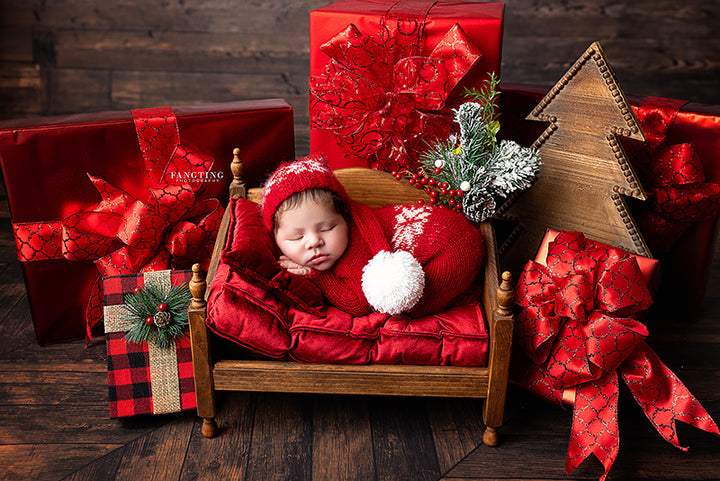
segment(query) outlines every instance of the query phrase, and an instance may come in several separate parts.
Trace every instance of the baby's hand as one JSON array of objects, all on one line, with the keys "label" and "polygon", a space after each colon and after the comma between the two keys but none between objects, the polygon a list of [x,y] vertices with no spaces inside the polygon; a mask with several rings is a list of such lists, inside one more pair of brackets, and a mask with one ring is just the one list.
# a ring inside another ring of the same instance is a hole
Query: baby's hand
[{"label": "baby's hand", "polygon": [[312,271],[311,267],[302,266],[294,262],[287,257],[283,255],[278,258],[279,265],[290,272],[297,275],[304,276],[309,275]]}]

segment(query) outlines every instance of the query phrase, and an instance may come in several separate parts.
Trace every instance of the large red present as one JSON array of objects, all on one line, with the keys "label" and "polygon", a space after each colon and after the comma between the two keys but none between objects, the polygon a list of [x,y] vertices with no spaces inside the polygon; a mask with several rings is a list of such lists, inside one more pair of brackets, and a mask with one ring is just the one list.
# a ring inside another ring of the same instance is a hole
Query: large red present
[{"label": "large red present", "polygon": [[[182,309],[184,315],[174,320],[169,316],[164,317],[166,324],[154,320],[152,326],[146,329],[151,333],[143,342],[126,338],[133,329],[133,312],[126,307],[131,304],[129,297],[140,295],[139,290],[149,291],[149,286],[155,287],[161,296],[170,293],[173,287],[187,286],[192,277],[192,270],[172,271],[166,270],[133,275],[111,276],[103,279],[105,298],[104,314],[108,367],[109,408],[111,418],[148,414],[165,414],[196,408],[196,402],[191,350],[187,328],[187,310],[190,300],[190,293],[186,288],[187,300],[179,296],[174,310]],[[169,323],[181,321],[185,329],[176,329],[181,334],[171,339],[165,336],[167,346],[153,336],[159,329],[158,324],[166,329]],[[172,313],[172,309],[153,312],[160,320],[160,312]]]},{"label": "large red present", "polygon": [[17,243],[38,343],[45,344],[81,338],[86,334],[86,324],[95,325],[102,317],[102,291],[99,277],[172,268],[180,269],[207,258],[222,209],[218,200],[225,202],[230,175],[229,167],[233,148],[239,146],[245,166],[244,177],[251,182],[258,182],[280,162],[294,158],[293,110],[284,100],[276,99],[182,107],[146,109],[7,121],[0,123],[0,156]]},{"label": "large red present", "polygon": [[499,77],[503,28],[504,2],[463,2],[411,0],[394,1],[360,0],[341,0],[310,12],[310,152],[323,154],[332,168],[358,166],[392,170],[416,165],[418,154],[433,137],[445,138],[452,125],[451,109],[462,99],[464,88],[480,88],[491,71]]},{"label": "large red present", "polygon": [[[630,101],[648,139],[644,144],[623,142],[629,158],[642,177],[642,183],[649,195],[649,201],[632,203],[630,207],[650,245],[651,255],[661,260],[663,273],[658,299],[665,309],[672,308],[675,316],[695,316],[703,300],[718,236],[718,211],[720,207],[720,107],[667,99],[647,99],[629,96]],[[500,107],[503,130],[500,135],[529,146],[547,126],[541,122],[527,121],[526,117],[547,92],[547,88],[516,84],[501,85]]]}]

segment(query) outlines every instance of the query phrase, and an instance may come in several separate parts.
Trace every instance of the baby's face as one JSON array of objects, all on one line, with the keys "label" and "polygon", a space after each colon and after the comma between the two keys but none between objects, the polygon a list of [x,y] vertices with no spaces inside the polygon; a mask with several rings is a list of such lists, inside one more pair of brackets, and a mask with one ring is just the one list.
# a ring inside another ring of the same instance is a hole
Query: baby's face
[{"label": "baby's face", "polygon": [[327,202],[316,202],[311,199],[307,199],[298,205],[279,214],[275,236],[276,242],[281,252],[296,264],[321,271],[329,270],[343,254],[348,244],[348,226],[343,216],[335,211],[331,203]]}]

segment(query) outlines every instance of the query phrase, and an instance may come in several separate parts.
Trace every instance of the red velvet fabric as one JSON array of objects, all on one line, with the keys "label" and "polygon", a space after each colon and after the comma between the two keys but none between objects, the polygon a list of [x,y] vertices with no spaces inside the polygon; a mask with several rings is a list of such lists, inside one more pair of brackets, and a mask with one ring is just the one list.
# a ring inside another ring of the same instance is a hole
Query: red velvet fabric
[{"label": "red velvet fabric", "polygon": [[266,291],[273,293],[286,304],[319,315],[323,306],[322,292],[315,284],[303,277],[291,274],[277,263],[279,252],[270,233],[265,227],[257,204],[245,199],[232,199],[228,207],[233,213],[229,227],[227,243],[222,255],[223,263],[229,265],[231,269]]},{"label": "red velvet fabric", "polygon": [[[73,214],[91,209],[102,199],[88,174],[102,179],[136,199],[146,203],[149,190],[163,174],[173,176],[174,169],[150,172],[140,147],[134,117],[128,110],[0,122],[0,157],[13,223],[59,223]],[[216,198],[224,204],[227,197],[227,185],[231,176],[229,168],[233,147],[240,147],[245,165],[244,178],[257,184],[280,162],[294,158],[293,109],[283,100],[275,99],[172,108],[177,119],[180,145],[214,161],[197,193],[197,201]],[[92,261],[77,261],[64,258],[22,263],[37,340],[41,345],[85,337],[85,312],[89,297],[99,275],[98,269]],[[175,159],[182,154],[179,149],[171,153]]]},{"label": "red velvet fabric", "polygon": [[369,363],[395,363],[443,365],[483,366],[487,364],[488,335],[481,307],[476,303],[453,308],[438,314],[413,319],[374,313],[364,316],[353,316],[334,307],[323,304],[316,286],[304,278],[287,273],[278,266],[276,248],[269,233],[264,227],[256,205],[247,200],[232,201],[230,207],[235,217],[221,263],[210,287],[207,325],[215,333],[240,345],[268,356],[277,358],[288,356],[304,362],[322,362],[360,364]]}]

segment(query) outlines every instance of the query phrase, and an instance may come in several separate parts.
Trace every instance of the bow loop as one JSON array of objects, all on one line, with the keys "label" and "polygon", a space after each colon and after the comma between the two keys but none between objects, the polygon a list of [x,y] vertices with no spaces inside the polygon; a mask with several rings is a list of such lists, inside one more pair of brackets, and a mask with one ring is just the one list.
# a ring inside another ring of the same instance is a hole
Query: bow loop
[{"label": "bow loop", "polygon": [[555,300],[555,311],[561,316],[579,323],[584,323],[586,312],[593,310],[593,288],[592,279],[585,274],[575,275],[569,275],[565,277],[555,278],[555,282],[557,289]]},{"label": "bow loop", "polygon": [[561,232],[549,246],[546,263],[555,278],[560,278],[577,273],[581,273],[591,279],[599,261],[603,260],[608,254],[607,249],[597,247],[592,243],[587,243],[583,235],[578,232]]},{"label": "bow loop", "polygon": [[86,174],[101,197],[101,201],[95,206],[94,211],[99,212],[122,215],[125,211],[128,204],[133,200],[132,196],[121,189],[101,179],[90,174]]},{"label": "bow loop", "polygon": [[62,255],[65,259],[73,261],[94,260],[112,250],[119,248],[122,244],[115,235],[123,220],[121,215],[99,211],[93,212],[82,212],[70,215],[62,223],[62,232],[61,247]]},{"label": "bow loop", "polygon": [[534,261],[529,261],[521,274],[517,285],[515,299],[517,304],[524,308],[518,314],[518,321],[516,325],[516,337],[522,349],[539,365],[547,359],[556,336],[562,324],[562,318],[556,314],[554,300],[557,292],[557,288],[546,267]]},{"label": "bow loop", "polygon": [[582,327],[585,342],[587,357],[590,362],[605,372],[615,371],[625,359],[629,357],[648,335],[648,331],[644,324],[631,318],[615,317],[595,311],[591,315],[587,324]]},{"label": "bow loop", "polygon": [[162,240],[162,234],[170,223],[163,216],[146,204],[137,199],[128,206],[126,211],[123,216],[123,220],[116,232],[116,236],[125,244],[140,249],[152,249],[160,244]]},{"label": "bow loop", "polygon": [[647,139],[645,143],[626,141],[626,147],[641,177],[642,183],[648,187],[648,201],[644,204],[636,218],[643,233],[652,250],[660,252],[667,252],[673,245],[692,224],[715,218],[720,210],[720,184],[706,181],[703,165],[692,144],[684,143],[670,144],[667,137],[684,102],[655,98],[647,98],[635,111]]},{"label": "bow loop", "polygon": [[705,179],[704,170],[701,161],[692,143],[682,143],[668,146],[662,149],[657,155],[656,161],[651,164],[652,182],[650,185],[655,188],[674,184],[683,185],[697,182],[704,183]]},{"label": "bow loop", "polygon": [[625,252],[622,256],[610,256],[599,266],[595,288],[595,307],[599,310],[621,316],[628,316],[649,308],[653,302],[648,286],[636,259]]}]

